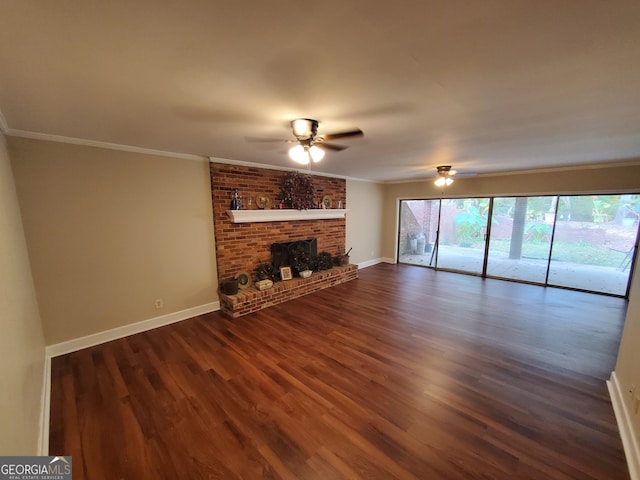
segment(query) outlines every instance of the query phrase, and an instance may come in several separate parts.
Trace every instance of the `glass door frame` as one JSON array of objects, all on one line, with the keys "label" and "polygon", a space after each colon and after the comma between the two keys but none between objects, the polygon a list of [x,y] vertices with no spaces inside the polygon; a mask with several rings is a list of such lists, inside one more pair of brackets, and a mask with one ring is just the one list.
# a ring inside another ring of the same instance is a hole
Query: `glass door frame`
[{"label": "glass door frame", "polygon": [[[488,247],[491,229],[490,224],[493,205],[493,198],[484,196],[474,196],[472,197],[454,197],[422,198],[407,198],[399,199],[398,206],[398,225],[396,239],[396,261],[403,264],[420,266],[433,269],[477,276],[486,276],[486,271]],[[483,249],[482,266],[481,270],[477,272],[466,270],[439,266],[439,257],[440,251],[442,212],[443,201],[450,200],[456,201],[477,200],[484,200],[488,200],[488,206],[486,223],[483,228],[485,232],[483,236],[484,245]],[[429,265],[409,263],[405,263],[400,260],[401,254],[401,250],[400,246],[402,231],[402,202],[425,201],[429,202],[438,201],[438,219],[435,239]]]},{"label": "glass door frame", "polygon": [[[556,287],[556,285],[548,284],[549,270],[553,246],[553,242],[556,230],[556,222],[559,204],[559,199],[561,195],[551,194],[546,194],[542,195],[521,195],[499,196],[491,197],[491,216],[493,213],[493,208],[496,199],[509,198],[528,198],[526,199],[547,197],[552,198],[555,196],[556,200],[553,212],[544,212],[547,213],[553,214],[553,221],[549,240],[550,246],[546,260],[544,281],[529,280],[517,278],[505,277],[497,275],[487,274],[487,270],[489,258],[489,253],[491,236],[490,235],[487,241],[487,247],[484,277],[494,279],[510,281],[540,286],[549,286]],[[601,292],[592,292],[596,294]]]},{"label": "glass door frame", "polygon": [[[471,197],[443,197],[439,198],[440,202],[440,211],[438,219],[438,230],[437,241],[434,247],[436,251],[434,270],[438,270],[457,273],[462,273],[475,276],[484,277],[486,276],[486,271],[488,246],[490,235],[491,214],[493,205],[493,201],[492,197],[482,196],[473,196]],[[440,242],[441,236],[440,237],[442,214],[442,202],[448,200],[460,201],[477,200],[489,200],[486,222],[483,228],[484,230],[483,239],[484,245],[483,252],[482,265],[479,271],[474,271],[445,267],[439,265]]]},{"label": "glass door frame", "polygon": [[[396,241],[396,262],[408,265],[422,266],[436,271],[440,270],[501,280],[506,281],[558,288],[623,298],[628,298],[639,248],[640,236],[640,220],[636,228],[636,235],[629,262],[629,273],[626,284],[625,294],[617,294],[553,284],[549,282],[550,269],[557,230],[558,214],[561,197],[577,197],[595,195],[640,195],[640,192],[623,192],[621,193],[566,193],[535,195],[511,195],[506,197],[496,196],[448,197],[407,198],[399,199],[398,204],[398,223]],[[487,275],[494,205],[494,200],[498,198],[517,198],[519,197],[533,198],[538,197],[556,197],[549,251],[546,261],[546,270],[544,283],[492,275]],[[489,200],[487,215],[486,232],[484,236],[484,255],[481,273],[439,266],[439,260],[441,236],[442,206],[444,200],[462,200],[485,199]],[[429,265],[419,265],[411,263],[400,262],[400,241],[402,216],[401,215],[402,203],[407,201],[438,201],[438,220],[435,239]]]}]

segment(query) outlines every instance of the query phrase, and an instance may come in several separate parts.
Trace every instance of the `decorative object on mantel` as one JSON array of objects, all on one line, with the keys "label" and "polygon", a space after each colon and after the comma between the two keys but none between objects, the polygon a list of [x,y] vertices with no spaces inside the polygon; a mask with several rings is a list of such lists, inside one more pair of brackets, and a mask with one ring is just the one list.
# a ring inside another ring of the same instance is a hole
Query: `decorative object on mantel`
[{"label": "decorative object on mantel", "polygon": [[322,200],[322,204],[323,208],[327,209],[331,209],[332,207],[332,199],[327,195],[325,195]]},{"label": "decorative object on mantel", "polygon": [[318,261],[317,259],[318,266],[318,270],[320,271],[327,270],[331,269],[333,265],[333,261],[332,256],[329,252],[323,251],[318,254]]},{"label": "decorative object on mantel", "polygon": [[262,192],[256,195],[256,206],[260,209],[270,209],[272,205],[272,201],[270,196],[266,193]]},{"label": "decorative object on mantel", "polygon": [[315,197],[315,189],[309,175],[306,175],[296,171],[286,172],[282,177],[278,199],[282,201],[285,208],[290,208],[300,210],[312,209],[316,206]]},{"label": "decorative object on mantel", "polygon": [[231,193],[231,198],[232,198],[230,206],[231,211],[232,210],[241,210],[242,208],[242,203],[241,198],[242,198],[238,188],[235,188]]},{"label": "decorative object on mantel", "polygon": [[237,280],[238,286],[241,289],[245,289],[249,287],[250,287],[252,282],[251,277],[248,272],[243,272],[236,273],[235,279]]}]

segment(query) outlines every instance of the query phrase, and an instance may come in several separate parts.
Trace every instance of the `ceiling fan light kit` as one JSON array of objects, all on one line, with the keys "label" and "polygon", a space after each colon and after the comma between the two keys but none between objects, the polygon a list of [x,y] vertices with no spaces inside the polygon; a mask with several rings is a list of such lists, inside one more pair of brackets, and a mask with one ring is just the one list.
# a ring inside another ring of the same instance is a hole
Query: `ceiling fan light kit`
[{"label": "ceiling fan light kit", "polygon": [[307,165],[311,162],[316,163],[320,161],[324,157],[325,153],[322,149],[314,145],[309,146],[307,145],[296,145],[289,150],[289,157],[296,162],[303,165]]},{"label": "ceiling fan light kit", "polygon": [[434,182],[436,186],[441,187],[448,186],[452,184],[454,180],[450,177],[457,173],[456,171],[451,169],[451,166],[437,166],[437,176]]},{"label": "ceiling fan light kit", "polygon": [[453,181],[452,178],[440,176],[434,181],[435,185],[439,187],[452,185]]}]

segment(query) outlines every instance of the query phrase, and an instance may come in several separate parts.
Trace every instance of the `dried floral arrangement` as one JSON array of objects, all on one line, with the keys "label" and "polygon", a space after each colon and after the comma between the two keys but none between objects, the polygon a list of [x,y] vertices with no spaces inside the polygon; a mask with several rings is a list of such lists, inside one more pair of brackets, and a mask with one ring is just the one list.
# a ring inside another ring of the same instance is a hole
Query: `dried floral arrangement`
[{"label": "dried floral arrangement", "polygon": [[332,255],[328,252],[324,251],[320,253],[319,252],[317,262],[318,270],[328,270],[332,268],[333,266],[333,262]]},{"label": "dried floral arrangement", "polygon": [[282,177],[278,199],[282,201],[285,207],[294,209],[303,210],[315,208],[317,204],[315,198],[315,189],[309,175],[306,175],[296,171],[288,172]]},{"label": "dried floral arrangement", "polygon": [[313,269],[312,260],[309,254],[302,246],[298,245],[293,251],[291,255],[291,265],[298,273],[302,271]]}]

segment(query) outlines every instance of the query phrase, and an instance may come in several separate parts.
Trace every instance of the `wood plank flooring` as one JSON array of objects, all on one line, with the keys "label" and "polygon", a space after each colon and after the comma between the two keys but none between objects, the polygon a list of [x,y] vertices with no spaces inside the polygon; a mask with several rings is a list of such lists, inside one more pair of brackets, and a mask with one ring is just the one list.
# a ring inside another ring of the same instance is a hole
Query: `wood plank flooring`
[{"label": "wood plank flooring", "polygon": [[73,455],[74,479],[323,479],[628,479],[627,467],[605,383],[614,366],[627,304],[622,299],[481,278],[400,265],[381,264],[360,271],[360,279],[231,321],[217,312],[52,359],[50,454]]}]

